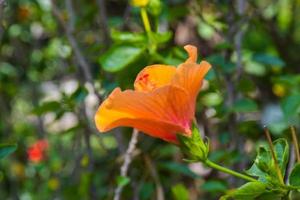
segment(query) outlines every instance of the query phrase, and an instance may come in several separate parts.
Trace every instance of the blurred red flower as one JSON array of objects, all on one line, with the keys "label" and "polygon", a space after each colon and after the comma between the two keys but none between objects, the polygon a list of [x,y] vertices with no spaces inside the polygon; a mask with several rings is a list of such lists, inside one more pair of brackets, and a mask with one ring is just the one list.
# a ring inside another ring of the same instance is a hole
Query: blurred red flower
[{"label": "blurred red flower", "polygon": [[42,140],[39,140],[28,148],[27,152],[28,158],[31,162],[38,163],[39,163],[45,159],[45,152],[48,148],[48,141],[44,139],[40,139]]}]

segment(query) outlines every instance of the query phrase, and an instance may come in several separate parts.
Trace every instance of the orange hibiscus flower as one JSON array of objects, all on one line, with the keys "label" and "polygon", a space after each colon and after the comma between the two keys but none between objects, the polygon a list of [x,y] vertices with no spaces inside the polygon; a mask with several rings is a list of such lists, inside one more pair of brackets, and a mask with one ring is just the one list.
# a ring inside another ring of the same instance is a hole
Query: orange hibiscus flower
[{"label": "orange hibiscus flower", "polygon": [[122,92],[120,88],[116,88],[100,106],[95,116],[96,126],[100,132],[104,132],[120,126],[133,127],[153,137],[157,137],[169,142],[178,143],[176,134],[191,135],[191,126],[195,113],[195,107],[197,95],[200,90],[205,75],[211,66],[208,62],[203,61],[199,64],[196,63],[197,57],[197,48],[191,45],[187,45],[183,48],[188,52],[189,58],[177,67],[158,64],[145,67],[137,76],[134,85],[135,90],[126,90]]}]

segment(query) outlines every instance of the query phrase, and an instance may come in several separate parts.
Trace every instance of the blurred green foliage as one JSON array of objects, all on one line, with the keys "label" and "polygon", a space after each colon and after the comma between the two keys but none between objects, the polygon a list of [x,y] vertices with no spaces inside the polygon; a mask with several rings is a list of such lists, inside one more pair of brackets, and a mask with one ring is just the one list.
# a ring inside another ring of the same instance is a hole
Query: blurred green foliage
[{"label": "blurred green foliage", "polygon": [[[0,0],[0,143],[18,143],[18,148],[14,153],[0,160],[0,199],[112,199],[118,183],[125,187],[122,193],[123,199],[158,199],[159,193],[166,199],[217,199],[226,192],[240,185],[239,181],[207,169],[199,164],[194,165],[182,161],[183,156],[177,147],[162,141],[141,135],[127,177],[120,176],[120,169],[130,136],[131,130],[126,128],[114,130],[109,134],[101,135],[96,130],[93,118],[100,101],[117,86],[123,89],[131,88],[136,75],[143,67],[156,63],[178,65],[188,57],[182,47],[186,44],[193,44],[199,48],[199,61],[204,59],[209,61],[213,67],[207,77],[197,103],[197,120],[202,130],[210,139],[212,151],[209,156],[214,161],[234,168],[240,171],[249,167],[258,147],[264,143],[263,126],[268,126],[274,138],[283,137],[289,140],[290,136],[288,126],[295,125],[299,130],[300,114],[300,2],[296,0],[237,0],[233,1],[179,0],[151,0],[146,9],[148,13],[152,30],[150,34],[145,33],[140,13],[140,8],[131,6],[127,0],[62,1],[40,0]],[[33,163],[28,158],[27,151],[30,146],[43,137],[50,144],[43,162]],[[299,164],[291,172],[290,183],[299,187]],[[257,191],[264,186],[250,184],[239,190],[237,197],[253,187]],[[13,150],[0,148],[1,156]],[[260,148],[259,155],[264,157],[264,152]],[[151,161],[152,165],[146,164],[147,159]]]}]

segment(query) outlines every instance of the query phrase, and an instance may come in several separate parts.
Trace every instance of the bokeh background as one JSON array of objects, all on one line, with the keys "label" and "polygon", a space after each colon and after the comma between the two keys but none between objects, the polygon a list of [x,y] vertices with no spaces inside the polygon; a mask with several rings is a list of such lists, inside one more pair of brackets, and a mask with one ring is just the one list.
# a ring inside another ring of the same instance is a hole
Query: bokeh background
[{"label": "bokeh background", "polygon": [[206,168],[199,163],[185,163],[178,147],[138,133],[138,142],[131,155],[132,161],[127,172],[128,176],[120,176],[120,168],[124,161],[124,156],[133,131],[128,128],[119,128],[102,135],[96,129],[93,118],[99,104],[115,87],[132,88],[136,74],[145,66],[156,63],[177,65],[185,60],[187,56],[182,47],[186,44],[192,44],[198,47],[200,60],[206,59],[213,65],[197,101],[197,120],[202,131],[211,141],[210,158],[216,162],[242,172],[250,166],[258,145],[265,142],[263,126],[268,126],[274,139],[278,137],[289,138],[289,125],[299,126],[300,100],[300,0],[151,0],[146,7],[153,33],[150,43],[143,25],[139,7],[135,7],[125,0],[0,0],[0,142],[18,144],[17,150],[0,161],[0,199],[40,200],[57,199],[113,199],[115,188],[123,186],[122,199],[145,200],[149,199],[162,200],[194,200],[198,199],[213,200],[243,183],[236,179]]}]

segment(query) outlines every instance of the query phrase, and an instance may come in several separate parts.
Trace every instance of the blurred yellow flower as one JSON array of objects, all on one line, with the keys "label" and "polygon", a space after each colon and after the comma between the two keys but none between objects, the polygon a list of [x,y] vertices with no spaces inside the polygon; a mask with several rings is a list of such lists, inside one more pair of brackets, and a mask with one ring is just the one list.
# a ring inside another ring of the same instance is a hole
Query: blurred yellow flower
[{"label": "blurred yellow flower", "polygon": [[146,6],[149,2],[149,0],[131,0],[131,4],[134,6],[138,7],[142,7]]},{"label": "blurred yellow flower", "polygon": [[18,178],[24,178],[25,173],[25,169],[23,164],[19,162],[13,162],[11,166],[11,171],[13,175],[14,176]]},{"label": "blurred yellow flower", "polygon": [[48,185],[49,189],[53,190],[53,191],[58,189],[60,185],[60,183],[58,179],[56,178],[51,178],[50,180],[49,178]]},{"label": "blurred yellow flower", "polygon": [[89,163],[89,157],[86,155],[84,155],[81,160],[81,166],[83,167],[87,167]]},{"label": "blurred yellow flower", "polygon": [[272,90],[275,95],[279,97],[281,97],[285,96],[286,92],[286,87],[285,89],[284,85],[276,83],[276,84],[273,85]]}]

